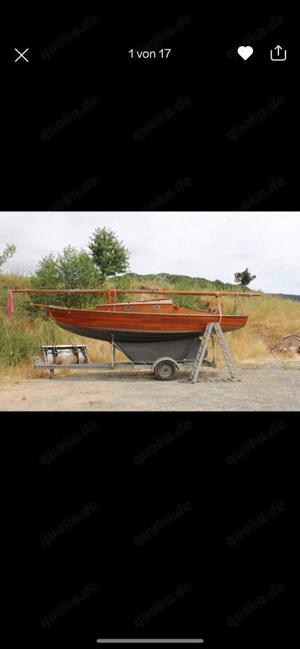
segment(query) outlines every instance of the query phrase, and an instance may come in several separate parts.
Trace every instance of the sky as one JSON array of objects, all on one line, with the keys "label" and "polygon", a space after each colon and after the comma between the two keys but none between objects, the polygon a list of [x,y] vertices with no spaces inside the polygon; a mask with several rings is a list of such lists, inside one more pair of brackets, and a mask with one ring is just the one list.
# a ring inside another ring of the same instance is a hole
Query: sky
[{"label": "sky", "polygon": [[235,272],[248,268],[258,278],[250,285],[254,289],[259,289],[267,292],[300,294],[300,212],[216,212],[59,212],[0,212],[0,254],[6,243],[14,243],[17,248],[16,255],[2,267],[2,272],[15,272],[26,274],[33,272],[39,260],[50,252],[59,253],[68,245],[87,249],[89,238],[97,227],[110,227],[130,251],[130,271],[141,274],[153,274],[161,272],[207,278],[211,280],[219,279],[225,282],[233,282]]}]

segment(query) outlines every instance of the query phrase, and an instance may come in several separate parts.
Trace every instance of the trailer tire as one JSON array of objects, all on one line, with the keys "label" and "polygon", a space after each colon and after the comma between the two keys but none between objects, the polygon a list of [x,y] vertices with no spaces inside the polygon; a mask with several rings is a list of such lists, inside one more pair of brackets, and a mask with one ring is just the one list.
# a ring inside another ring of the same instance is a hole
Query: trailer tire
[{"label": "trailer tire", "polygon": [[154,369],[154,374],[156,379],[165,381],[172,380],[175,376],[177,370],[177,366],[173,361],[169,360],[162,360],[161,362],[157,363],[157,364]]}]

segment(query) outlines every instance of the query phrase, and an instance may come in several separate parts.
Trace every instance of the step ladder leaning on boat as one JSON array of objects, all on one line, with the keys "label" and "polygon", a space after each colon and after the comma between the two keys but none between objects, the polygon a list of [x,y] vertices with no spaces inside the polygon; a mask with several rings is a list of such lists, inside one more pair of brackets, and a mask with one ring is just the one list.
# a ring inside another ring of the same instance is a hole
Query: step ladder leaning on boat
[{"label": "step ladder leaning on boat", "polygon": [[228,370],[233,381],[241,381],[240,376],[234,363],[225,340],[224,334],[219,323],[209,323],[206,327],[200,347],[197,353],[191,374],[189,378],[192,384],[196,383],[203,363],[210,338],[215,334],[217,338],[224,356]]}]

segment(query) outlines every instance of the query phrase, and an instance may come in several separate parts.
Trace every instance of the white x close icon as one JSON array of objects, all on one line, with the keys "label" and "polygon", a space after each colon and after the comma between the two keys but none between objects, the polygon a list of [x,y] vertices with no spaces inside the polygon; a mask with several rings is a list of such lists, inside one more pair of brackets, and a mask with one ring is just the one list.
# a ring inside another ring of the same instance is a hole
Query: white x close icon
[{"label": "white x close icon", "polygon": [[29,50],[29,48],[26,48],[22,53],[16,48],[14,48],[15,50],[19,55],[15,60],[14,62],[16,63],[18,61],[22,58],[23,59],[28,63],[30,61],[24,56]]}]

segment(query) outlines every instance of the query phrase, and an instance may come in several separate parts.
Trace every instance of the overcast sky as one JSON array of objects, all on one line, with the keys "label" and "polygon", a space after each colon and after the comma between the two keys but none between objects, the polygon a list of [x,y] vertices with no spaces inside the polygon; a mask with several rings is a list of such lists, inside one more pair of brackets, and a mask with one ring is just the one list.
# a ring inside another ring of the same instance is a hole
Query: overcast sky
[{"label": "overcast sky", "polygon": [[109,226],[124,243],[131,253],[129,270],[142,274],[164,272],[204,277],[213,280],[217,278],[225,282],[232,282],[236,271],[242,270],[247,266],[258,278],[250,286],[267,291],[300,294],[300,213],[255,213],[245,212],[205,213],[163,212],[132,213],[80,212],[11,213],[0,212],[0,253],[7,242],[17,245],[17,253],[3,268],[3,272],[31,273],[41,258],[51,252],[58,253],[69,244],[78,248],[87,248],[89,237],[96,227]]}]

